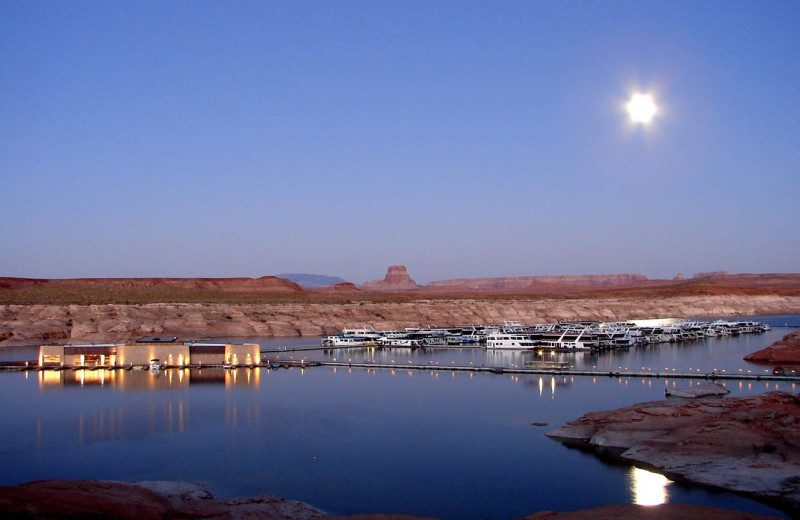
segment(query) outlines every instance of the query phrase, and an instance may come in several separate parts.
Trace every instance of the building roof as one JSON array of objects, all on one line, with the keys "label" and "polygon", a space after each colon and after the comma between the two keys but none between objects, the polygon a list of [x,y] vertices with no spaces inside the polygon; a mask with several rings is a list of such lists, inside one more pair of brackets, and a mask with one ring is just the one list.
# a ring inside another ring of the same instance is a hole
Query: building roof
[{"label": "building roof", "polygon": [[177,337],[172,336],[170,337],[153,336],[151,337],[143,337],[137,340],[136,343],[173,343],[177,341]]}]

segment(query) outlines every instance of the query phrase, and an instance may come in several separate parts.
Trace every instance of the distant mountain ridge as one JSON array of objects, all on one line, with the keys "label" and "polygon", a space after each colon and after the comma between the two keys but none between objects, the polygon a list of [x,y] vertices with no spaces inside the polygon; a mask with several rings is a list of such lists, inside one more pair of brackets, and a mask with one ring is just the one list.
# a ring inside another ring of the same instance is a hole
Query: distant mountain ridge
[{"label": "distant mountain ridge", "polygon": [[279,278],[287,279],[305,288],[321,288],[343,283],[347,283],[347,281],[339,277],[315,274],[301,273],[286,273],[275,275]]},{"label": "distant mountain ridge", "polygon": [[429,282],[426,287],[433,288],[462,288],[476,290],[503,290],[526,289],[544,285],[567,285],[587,287],[617,287],[647,282],[648,278],[644,275],[636,274],[611,274],[609,275],[570,275],[502,277],[492,278],[476,278],[454,279]]},{"label": "distant mountain ridge", "polygon": [[39,287],[52,287],[58,290],[66,290],[89,287],[110,289],[130,289],[167,288],[187,291],[196,290],[206,290],[222,292],[252,293],[259,292],[288,293],[302,293],[303,289],[297,284],[289,280],[271,276],[264,276],[257,278],[240,277],[218,278],[84,278],[62,279],[39,279],[4,277],[0,277],[0,289],[14,290]]}]

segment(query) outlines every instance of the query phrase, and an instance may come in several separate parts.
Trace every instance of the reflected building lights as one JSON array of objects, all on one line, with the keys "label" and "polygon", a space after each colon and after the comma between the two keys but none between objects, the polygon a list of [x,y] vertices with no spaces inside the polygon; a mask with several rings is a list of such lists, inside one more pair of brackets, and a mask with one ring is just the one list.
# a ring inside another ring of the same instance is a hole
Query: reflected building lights
[{"label": "reflected building lights", "polygon": [[632,496],[632,502],[637,505],[648,506],[654,506],[667,503],[669,497],[667,487],[672,482],[663,475],[649,471],[633,466],[629,474],[630,482],[630,488]]},{"label": "reflected building lights", "polygon": [[79,446],[83,446],[84,444],[84,422],[83,413],[79,414],[78,423],[78,440]]}]

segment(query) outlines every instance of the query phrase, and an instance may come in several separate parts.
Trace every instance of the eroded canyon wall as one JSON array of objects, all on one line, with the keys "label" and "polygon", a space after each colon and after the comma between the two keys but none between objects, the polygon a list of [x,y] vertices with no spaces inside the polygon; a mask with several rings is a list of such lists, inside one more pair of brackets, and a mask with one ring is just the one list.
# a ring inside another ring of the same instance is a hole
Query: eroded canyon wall
[{"label": "eroded canyon wall", "polygon": [[175,335],[185,339],[209,337],[280,336],[314,336],[341,332],[344,327],[367,326],[383,329],[436,325],[502,324],[505,319],[528,324],[573,319],[586,319],[608,321],[662,317],[704,317],[791,313],[800,312],[800,296],[731,295],[727,296],[694,296],[646,299],[622,298],[528,300],[520,299],[496,300],[461,299],[455,300],[420,300],[392,303],[367,302],[337,303],[218,304],[162,303],[135,305],[112,304],[102,305],[0,305],[0,339],[3,344],[30,344],[42,342],[61,342],[127,340],[147,335]]}]

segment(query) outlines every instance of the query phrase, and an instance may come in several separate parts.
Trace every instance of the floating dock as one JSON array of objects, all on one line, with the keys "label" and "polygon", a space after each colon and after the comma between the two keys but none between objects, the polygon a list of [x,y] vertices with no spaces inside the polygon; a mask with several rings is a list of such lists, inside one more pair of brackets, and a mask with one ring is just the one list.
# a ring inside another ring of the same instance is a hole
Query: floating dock
[{"label": "floating dock", "polygon": [[800,381],[800,374],[757,374],[731,373],[715,371],[705,373],[693,372],[624,371],[620,370],[605,371],[601,370],[583,370],[560,366],[556,367],[526,368],[491,366],[458,366],[454,365],[383,363],[311,361],[288,361],[280,360],[279,364],[286,368],[297,367],[301,368],[320,367],[358,368],[390,370],[401,370],[467,372],[520,375],[563,375],[587,377],[636,378],[724,380],[759,381],[781,381],[796,382]]}]

